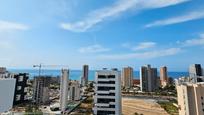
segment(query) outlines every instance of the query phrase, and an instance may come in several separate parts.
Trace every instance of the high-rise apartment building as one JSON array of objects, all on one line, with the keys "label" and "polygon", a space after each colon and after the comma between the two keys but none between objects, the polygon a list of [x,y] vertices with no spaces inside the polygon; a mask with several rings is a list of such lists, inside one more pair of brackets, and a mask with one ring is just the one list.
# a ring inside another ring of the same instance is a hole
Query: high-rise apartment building
[{"label": "high-rise apartment building", "polygon": [[68,98],[69,96],[69,100],[75,101],[80,100],[81,96],[80,95],[80,85],[78,81],[71,81],[70,84],[69,89],[68,93],[69,91]]},{"label": "high-rise apartment building", "polygon": [[145,65],[147,66],[142,66],[140,69],[140,87],[142,92],[150,92],[155,91],[158,87],[158,85],[157,80],[158,82],[157,75],[157,68],[151,68],[151,66],[149,65]]},{"label": "high-rise apartment building", "polygon": [[12,109],[14,96],[15,87],[16,79],[10,78],[0,78],[0,113],[6,112],[7,111],[11,109]]},{"label": "high-rise apartment building", "polygon": [[179,115],[204,115],[204,83],[187,83],[185,84],[181,84],[177,85],[177,92],[179,111]]},{"label": "high-rise apartment building", "polygon": [[120,115],[122,114],[121,99],[121,79],[119,73],[116,69],[112,70],[101,70],[96,72],[95,79],[95,90],[94,101],[94,105],[93,112],[94,110],[94,115]]},{"label": "high-rise apartment building", "polygon": [[87,65],[83,65],[82,76],[81,81],[81,85],[84,86],[88,84],[88,80],[89,66]]},{"label": "high-rise apartment building", "polygon": [[190,65],[189,68],[189,73],[190,77],[202,76],[202,69],[201,64],[192,64],[194,65]]},{"label": "high-rise apartment building", "polygon": [[166,66],[162,67],[160,69],[160,82],[162,87],[166,87],[164,86],[168,85],[168,81],[167,68]]},{"label": "high-rise apartment building", "polygon": [[27,83],[29,76],[27,73],[20,73],[18,74],[14,74],[13,77],[14,78],[16,79],[15,91],[14,95],[14,99],[13,103],[14,105],[23,103],[27,101],[27,92],[28,88]]},{"label": "high-rise apartment building", "polygon": [[67,69],[62,69],[61,73],[62,71],[62,73],[60,85],[60,109],[63,114],[66,110],[68,98],[68,85],[69,79],[68,81],[69,77],[69,70]]},{"label": "high-rise apartment building", "polygon": [[121,75],[122,79],[122,86],[126,88],[132,88],[133,84],[133,68],[131,67],[127,67],[123,68],[121,73],[122,77]]},{"label": "high-rise apartment building", "polygon": [[33,90],[34,88],[33,92],[34,90],[33,95],[33,99],[36,104],[44,104],[49,103],[49,91],[50,79],[48,79],[44,76],[37,76],[35,77],[34,78],[34,79]]}]

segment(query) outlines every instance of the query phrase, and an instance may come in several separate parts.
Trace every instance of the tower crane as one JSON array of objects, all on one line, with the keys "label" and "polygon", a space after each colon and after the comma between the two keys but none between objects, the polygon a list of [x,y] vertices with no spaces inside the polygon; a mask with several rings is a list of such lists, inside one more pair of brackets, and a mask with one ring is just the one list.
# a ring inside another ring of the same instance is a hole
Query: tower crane
[{"label": "tower crane", "polygon": [[69,67],[66,65],[44,65],[41,63],[37,65],[33,65],[34,68],[39,68],[39,76],[41,76],[42,68],[43,67]]}]

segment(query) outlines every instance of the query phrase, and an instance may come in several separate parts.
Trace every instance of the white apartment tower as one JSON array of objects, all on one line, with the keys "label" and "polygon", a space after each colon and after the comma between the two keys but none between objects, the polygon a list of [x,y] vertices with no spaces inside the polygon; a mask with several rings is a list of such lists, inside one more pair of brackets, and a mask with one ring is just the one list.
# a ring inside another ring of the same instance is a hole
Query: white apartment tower
[{"label": "white apartment tower", "polygon": [[68,97],[68,84],[69,70],[67,69],[62,69],[61,73],[62,71],[62,73],[60,85],[60,108],[62,113],[64,113],[66,109]]},{"label": "white apartment tower", "polygon": [[178,101],[179,115],[204,115],[204,83],[202,82],[198,83],[193,83],[179,84],[177,87],[177,93]]},{"label": "white apartment tower", "polygon": [[93,112],[94,110],[94,115],[120,115],[122,114],[121,99],[121,79],[118,71],[116,70],[118,69],[114,69],[112,70],[101,70],[96,72],[95,77],[95,90],[94,101],[94,105]]}]

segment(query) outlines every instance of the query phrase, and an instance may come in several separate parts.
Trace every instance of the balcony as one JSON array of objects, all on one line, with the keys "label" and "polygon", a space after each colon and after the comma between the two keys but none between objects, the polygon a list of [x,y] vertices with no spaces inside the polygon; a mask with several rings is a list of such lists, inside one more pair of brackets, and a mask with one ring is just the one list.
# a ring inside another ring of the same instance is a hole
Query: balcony
[{"label": "balcony", "polygon": [[96,95],[93,97],[98,98],[111,99],[115,99],[115,96],[107,96],[109,95],[105,96]]}]

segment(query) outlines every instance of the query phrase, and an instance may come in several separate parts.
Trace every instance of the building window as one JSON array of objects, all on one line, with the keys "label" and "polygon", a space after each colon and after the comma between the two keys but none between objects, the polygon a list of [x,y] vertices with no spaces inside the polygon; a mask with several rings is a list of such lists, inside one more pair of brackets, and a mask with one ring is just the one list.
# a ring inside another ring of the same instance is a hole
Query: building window
[{"label": "building window", "polygon": [[104,115],[115,114],[115,111],[109,111],[105,110],[107,111],[98,110],[97,113],[97,115]]},{"label": "building window", "polygon": [[104,91],[115,90],[115,87],[107,87],[99,86],[98,89],[100,91]]},{"label": "building window", "polygon": [[28,87],[25,87],[24,89],[24,93],[28,92]]},{"label": "building window", "polygon": [[115,99],[108,99],[98,98],[97,103],[106,103],[115,102]]},{"label": "building window", "polygon": [[21,97],[21,95],[16,95],[16,101],[19,101]]},{"label": "building window", "polygon": [[115,75],[109,75],[108,78],[115,78]]},{"label": "building window", "polygon": [[115,81],[98,81],[98,84],[115,84]]},{"label": "building window", "polygon": [[21,90],[23,88],[21,86],[17,86],[17,90]]},{"label": "building window", "polygon": [[201,96],[202,101],[203,99],[203,97]]},{"label": "building window", "polygon": [[24,100],[27,100],[28,98],[28,96],[26,94],[24,97]]},{"label": "building window", "polygon": [[19,76],[19,77],[18,81],[21,82],[23,81],[23,76]]},{"label": "building window", "polygon": [[106,76],[104,75],[99,75],[98,78],[106,78]]}]

